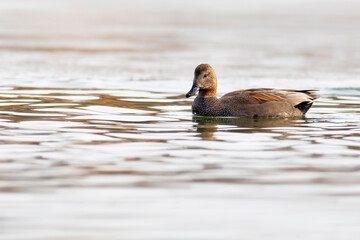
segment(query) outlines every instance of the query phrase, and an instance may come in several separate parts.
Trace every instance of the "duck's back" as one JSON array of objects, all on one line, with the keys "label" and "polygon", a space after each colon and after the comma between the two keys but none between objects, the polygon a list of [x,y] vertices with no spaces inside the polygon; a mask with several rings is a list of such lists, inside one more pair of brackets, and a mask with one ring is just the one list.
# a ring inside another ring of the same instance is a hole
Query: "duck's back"
[{"label": "duck's back", "polygon": [[228,109],[229,115],[234,116],[257,117],[283,118],[301,116],[307,112],[316,98],[318,98],[312,90],[300,90],[279,89],[261,88],[259,89],[255,89],[239,90],[228,93],[219,99],[220,100],[220,104]]}]

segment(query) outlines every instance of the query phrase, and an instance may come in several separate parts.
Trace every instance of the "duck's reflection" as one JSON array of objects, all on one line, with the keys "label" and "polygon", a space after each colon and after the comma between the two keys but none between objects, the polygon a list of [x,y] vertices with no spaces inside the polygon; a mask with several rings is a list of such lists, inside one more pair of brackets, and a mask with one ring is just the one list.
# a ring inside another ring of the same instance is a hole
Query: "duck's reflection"
[{"label": "duck's reflection", "polygon": [[194,118],[193,117],[193,121],[198,123],[196,127],[197,127],[197,132],[198,132],[200,137],[204,140],[214,140],[214,133],[216,133],[218,129],[217,124],[215,123],[208,122],[200,120],[200,121],[194,120]]},{"label": "duck's reflection", "polygon": [[298,126],[303,123],[306,122],[306,118],[284,119],[253,119],[249,118],[227,117],[211,117],[197,116],[193,116],[192,120],[196,123],[197,131],[200,137],[204,140],[215,140],[214,135],[218,130],[220,125],[227,125],[236,127],[230,131],[235,132],[242,132],[246,133],[257,132],[266,132],[270,133],[273,132],[273,128],[290,127],[294,127]]}]

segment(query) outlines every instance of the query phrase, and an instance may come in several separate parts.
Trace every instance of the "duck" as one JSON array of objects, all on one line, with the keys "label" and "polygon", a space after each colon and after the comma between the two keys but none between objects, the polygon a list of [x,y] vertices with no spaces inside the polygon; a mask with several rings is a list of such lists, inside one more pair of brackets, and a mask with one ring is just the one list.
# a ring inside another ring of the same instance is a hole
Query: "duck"
[{"label": "duck", "polygon": [[220,98],[217,98],[217,78],[214,69],[208,64],[200,64],[195,68],[194,75],[193,84],[190,90],[185,96],[188,98],[197,94],[192,105],[192,113],[196,115],[206,116],[260,118],[291,118],[304,116],[311,107],[315,100],[320,97],[315,94],[317,90],[301,90],[283,89],[263,88],[243,89],[230,92],[224,95]]}]

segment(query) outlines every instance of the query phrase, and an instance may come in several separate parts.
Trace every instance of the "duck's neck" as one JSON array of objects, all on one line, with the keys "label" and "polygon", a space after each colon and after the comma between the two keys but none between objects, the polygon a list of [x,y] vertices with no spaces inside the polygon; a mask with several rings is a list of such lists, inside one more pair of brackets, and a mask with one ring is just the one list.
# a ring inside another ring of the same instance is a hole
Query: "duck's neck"
[{"label": "duck's neck", "polygon": [[216,97],[217,92],[216,89],[216,88],[214,89],[200,89],[199,92],[198,96],[205,97]]}]

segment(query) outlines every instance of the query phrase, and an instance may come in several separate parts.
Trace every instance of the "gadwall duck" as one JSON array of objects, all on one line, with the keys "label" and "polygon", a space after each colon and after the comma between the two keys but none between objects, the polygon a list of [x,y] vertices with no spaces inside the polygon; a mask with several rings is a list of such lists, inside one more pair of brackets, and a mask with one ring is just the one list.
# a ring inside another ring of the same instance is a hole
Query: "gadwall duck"
[{"label": "gadwall duck", "polygon": [[299,90],[277,89],[263,88],[255,89],[239,90],[228,93],[220,98],[216,98],[217,88],[217,79],[213,68],[208,64],[201,64],[195,68],[193,84],[191,89],[186,95],[187,98],[193,96],[198,92],[198,95],[195,99],[192,105],[192,113],[204,116],[232,116],[239,117],[262,118],[290,118],[305,115],[314,102],[318,97],[314,94],[314,90]]}]

